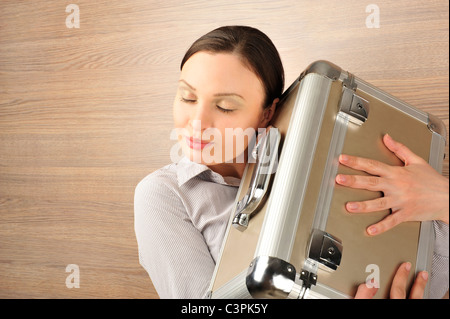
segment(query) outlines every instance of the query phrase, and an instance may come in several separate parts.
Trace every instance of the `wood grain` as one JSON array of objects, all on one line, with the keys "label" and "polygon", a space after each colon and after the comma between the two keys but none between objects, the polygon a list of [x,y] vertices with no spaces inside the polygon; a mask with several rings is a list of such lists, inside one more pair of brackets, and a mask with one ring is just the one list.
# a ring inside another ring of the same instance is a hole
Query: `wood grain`
[{"label": "wood grain", "polygon": [[[380,28],[366,28],[366,4],[359,1],[235,1],[117,1],[63,1],[21,1],[0,2],[0,298],[158,298],[149,278],[139,264],[134,230],[133,205],[134,187],[146,175],[170,162],[169,151],[174,142],[169,139],[172,125],[171,109],[181,58],[190,44],[201,35],[221,25],[242,24],[254,26],[268,34],[279,50],[285,67],[287,86],[311,62],[318,59],[327,59],[399,98],[442,119],[448,130],[449,120],[448,1],[375,1],[380,9]],[[80,29],[67,29],[65,8],[72,2],[80,7]],[[77,264],[80,269],[80,288],[66,289],[67,264]],[[448,145],[443,174],[449,177]]]}]

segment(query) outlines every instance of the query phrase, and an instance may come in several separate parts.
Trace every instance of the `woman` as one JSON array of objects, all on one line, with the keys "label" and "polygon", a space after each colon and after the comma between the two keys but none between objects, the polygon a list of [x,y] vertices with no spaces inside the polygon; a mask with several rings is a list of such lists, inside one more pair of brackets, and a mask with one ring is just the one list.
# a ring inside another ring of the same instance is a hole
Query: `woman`
[{"label": "woman", "polygon": [[[181,63],[181,73],[173,109],[174,122],[177,130],[179,143],[186,157],[176,164],[169,165],[146,177],[136,188],[135,201],[135,225],[141,265],[147,270],[158,293],[161,298],[199,298],[205,295],[212,275],[230,214],[246,162],[240,155],[246,151],[251,136],[244,137],[243,133],[266,127],[272,117],[278,98],[283,93],[284,81],[284,71],[278,52],[269,38],[259,31],[248,27],[225,27],[213,31],[197,40],[187,52]],[[231,128],[233,132],[231,140],[225,130]],[[243,143],[235,143],[243,139]]]},{"label": "woman", "polygon": [[140,263],[147,270],[158,293],[161,298],[200,298],[205,296],[211,279],[238,188],[247,160],[247,149],[254,134],[260,128],[267,128],[284,87],[284,71],[278,52],[269,38],[258,30],[248,27],[235,26],[216,29],[198,39],[187,51],[181,63],[181,73],[173,108],[173,115],[179,144],[185,156],[179,162],[168,165],[144,178],[135,189],[135,227],[139,250]]}]

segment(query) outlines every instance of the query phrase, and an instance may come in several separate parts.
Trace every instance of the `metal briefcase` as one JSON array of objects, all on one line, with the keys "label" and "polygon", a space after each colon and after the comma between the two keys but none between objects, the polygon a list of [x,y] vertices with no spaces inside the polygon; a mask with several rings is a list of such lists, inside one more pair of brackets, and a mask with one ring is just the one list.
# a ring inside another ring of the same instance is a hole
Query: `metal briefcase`
[{"label": "metal briefcase", "polygon": [[[366,227],[382,219],[389,211],[368,214],[352,215],[345,211],[345,202],[372,199],[383,195],[380,193],[346,188],[335,184],[336,173],[352,174],[352,170],[338,164],[338,156],[343,153],[374,159],[392,165],[403,165],[383,144],[382,137],[386,132],[430,163],[437,171],[441,172],[446,136],[445,127],[440,120],[403,102],[326,61],[318,61],[311,64],[283,94],[272,123],[274,127],[258,144],[257,162],[247,164],[209,289],[211,298],[349,298],[354,296],[358,285],[372,276],[379,284],[378,298],[387,298],[394,272],[402,261],[411,261],[414,271],[431,270],[434,236],[433,222],[412,222],[404,223],[385,233],[372,237],[365,234]],[[415,277],[411,271],[410,284]]]}]

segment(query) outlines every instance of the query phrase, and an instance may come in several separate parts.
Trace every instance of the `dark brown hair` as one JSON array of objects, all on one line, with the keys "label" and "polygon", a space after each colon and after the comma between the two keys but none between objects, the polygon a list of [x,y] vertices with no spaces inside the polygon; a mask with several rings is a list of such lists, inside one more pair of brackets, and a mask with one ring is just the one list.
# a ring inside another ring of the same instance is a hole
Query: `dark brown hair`
[{"label": "dark brown hair", "polygon": [[264,107],[271,106],[274,99],[279,98],[283,92],[284,84],[284,69],[278,52],[271,40],[262,32],[254,28],[246,26],[225,26],[216,29],[204,35],[193,43],[186,53],[181,63],[180,69],[182,69],[186,61],[193,55],[198,52],[203,51],[215,53],[233,53],[240,56],[245,65],[258,76],[265,90],[265,98]]}]

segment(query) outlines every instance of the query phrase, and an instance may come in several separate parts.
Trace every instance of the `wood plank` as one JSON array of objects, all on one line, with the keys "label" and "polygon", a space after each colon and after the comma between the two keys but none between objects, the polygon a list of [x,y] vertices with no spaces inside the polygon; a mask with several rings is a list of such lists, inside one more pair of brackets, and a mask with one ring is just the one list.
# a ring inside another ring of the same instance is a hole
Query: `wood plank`
[{"label": "wood plank", "polygon": [[[380,11],[380,28],[366,28],[366,4],[359,1],[257,1],[233,2],[222,0],[181,2],[174,0],[159,1],[75,0],[80,9],[80,29],[67,29],[65,3],[39,0],[34,1],[1,1],[0,6],[0,298],[158,298],[150,280],[138,262],[136,240],[134,236],[133,204],[134,188],[141,178],[170,162],[172,115],[171,107],[179,74],[179,64],[186,49],[199,36],[221,25],[242,24],[254,26],[267,33],[279,50],[286,70],[286,87],[313,60],[326,59],[413,105],[442,119],[448,129],[449,64],[448,39],[448,0],[423,1],[377,1]],[[65,266],[76,263],[80,268],[80,288],[67,289]],[[447,146],[443,174],[448,177],[449,167]]]}]

